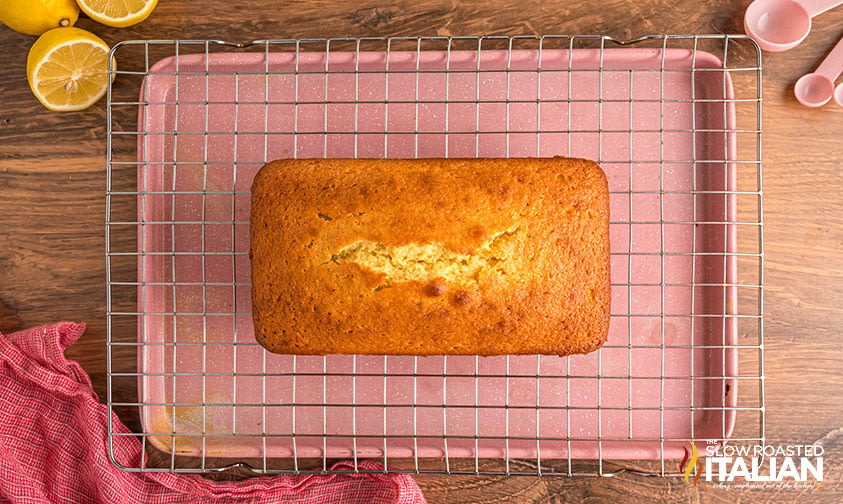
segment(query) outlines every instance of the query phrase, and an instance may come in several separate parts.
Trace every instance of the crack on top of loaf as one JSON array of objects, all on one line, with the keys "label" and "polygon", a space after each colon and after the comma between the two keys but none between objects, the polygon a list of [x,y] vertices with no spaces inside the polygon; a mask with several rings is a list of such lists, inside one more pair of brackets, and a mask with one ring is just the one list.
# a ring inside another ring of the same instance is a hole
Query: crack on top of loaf
[{"label": "crack on top of loaf", "polygon": [[462,254],[449,249],[445,244],[437,242],[415,243],[397,246],[366,240],[360,240],[341,248],[322,264],[348,262],[355,263],[366,270],[385,275],[384,281],[388,284],[393,282],[426,281],[437,278],[456,283],[478,282],[482,278],[493,276],[506,276],[506,264],[514,257],[515,239],[520,231],[517,226],[493,235],[470,254]]}]

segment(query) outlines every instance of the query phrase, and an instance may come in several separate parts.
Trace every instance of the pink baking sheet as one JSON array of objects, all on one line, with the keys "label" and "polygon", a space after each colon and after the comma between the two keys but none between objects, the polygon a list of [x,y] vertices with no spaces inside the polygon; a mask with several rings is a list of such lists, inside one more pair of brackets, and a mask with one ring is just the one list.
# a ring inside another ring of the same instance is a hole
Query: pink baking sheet
[{"label": "pink baking sheet", "polygon": [[[682,456],[684,439],[723,439],[731,435],[735,417],[737,360],[736,356],[735,289],[735,240],[734,165],[734,120],[731,82],[716,56],[697,50],[622,49],[544,50],[539,66],[537,51],[483,51],[479,64],[473,51],[433,52],[392,52],[387,67],[385,53],[325,53],[255,53],[182,55],[160,61],[151,68],[141,95],[139,155],[139,339],[144,345],[139,355],[141,414],[144,432],[158,449],[180,454],[231,457],[364,457],[653,458]],[[567,358],[552,356],[469,357],[296,356],[268,354],[255,343],[250,312],[249,220],[251,179],[266,160],[294,157],[507,157],[569,155],[599,160],[608,176],[611,194],[612,318],[608,342],[600,352]]]}]

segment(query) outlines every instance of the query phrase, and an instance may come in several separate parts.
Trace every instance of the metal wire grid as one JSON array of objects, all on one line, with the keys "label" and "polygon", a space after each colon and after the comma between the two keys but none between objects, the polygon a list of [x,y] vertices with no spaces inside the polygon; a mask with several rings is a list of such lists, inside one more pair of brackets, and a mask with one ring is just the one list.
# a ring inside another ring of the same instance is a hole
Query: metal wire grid
[{"label": "metal wire grid", "polygon": [[[328,471],[328,443],[336,438],[351,438],[352,472],[399,471],[470,474],[611,475],[627,470],[643,474],[678,476],[667,453],[688,438],[665,433],[665,415],[673,410],[690,412],[690,440],[695,438],[698,417],[712,411],[721,415],[719,435],[706,434],[705,439],[718,442],[763,442],[765,436],[763,352],[763,226],[761,203],[761,53],[746,36],[652,36],[624,43],[604,36],[474,37],[301,40],[263,40],[237,45],[219,40],[126,41],[113,48],[114,55],[140,48],[142,57],[115,71],[117,82],[108,89],[108,124],[106,234],[109,410],[126,415],[148,406],[177,407],[201,406],[201,434],[186,434],[159,430],[146,424],[132,432],[116,432],[109,416],[109,446],[113,462],[128,470],[210,472],[241,465],[259,473]],[[322,156],[329,156],[329,135],[353,136],[353,157],[359,157],[358,139],[365,135],[383,135],[383,157],[391,156],[390,140],[404,135],[413,137],[412,156],[419,157],[419,141],[432,132],[420,129],[418,120],[411,131],[388,131],[390,106],[412,105],[416,119],[421,105],[445,104],[444,157],[450,155],[448,135],[474,134],[474,156],[481,156],[481,139],[487,135],[504,135],[504,157],[510,157],[510,139],[516,133],[535,133],[535,155],[542,154],[541,135],[567,134],[566,154],[575,154],[574,133],[597,134],[597,161],[628,165],[629,187],[611,192],[627,194],[628,218],[611,224],[628,227],[627,250],[612,253],[626,258],[627,281],[613,283],[613,290],[626,289],[627,313],[613,313],[613,320],[626,319],[627,343],[610,341],[596,355],[596,374],[572,372],[571,359],[563,359],[565,373],[547,374],[547,358],[535,356],[534,372],[511,374],[510,365],[516,358],[505,357],[504,373],[484,372],[477,356],[473,360],[473,372],[455,373],[444,356],[441,372],[419,371],[419,359],[414,357],[411,372],[390,372],[384,355],[382,372],[358,371],[358,356],[353,357],[351,371],[330,371],[325,357],[320,370],[300,370],[293,355],[291,372],[267,373],[267,353],[262,353],[261,372],[237,371],[237,353],[257,344],[237,340],[238,322],[252,314],[237,307],[236,293],[229,310],[208,309],[208,290],[230,286],[232,294],[250,285],[237,274],[248,251],[234,249],[238,226],[248,226],[248,219],[237,219],[237,195],[249,193],[236,174],[270,161],[270,136],[291,136],[293,157],[302,155],[301,138],[323,135]],[[634,252],[634,226],[656,225],[663,245],[666,225],[721,226],[724,246],[732,229],[739,233],[738,250],[699,251],[695,232],[691,251]],[[351,410],[352,435],[327,433],[325,414],[320,435],[296,434],[296,409],[328,406],[328,379],[351,376]],[[265,427],[268,407],[267,378],[285,376],[291,379],[292,432],[284,434],[242,434],[237,429],[237,408],[260,407]],[[659,68],[629,70],[630,97],[623,99],[604,98],[604,49],[632,45],[662,49]],[[209,158],[209,136],[221,134],[209,122],[209,106],[234,105],[234,158],[231,189],[210,188],[208,171],[216,165],[231,164]],[[556,71],[574,74],[573,54],[582,47],[599,50],[599,64],[585,70],[599,73],[597,98],[573,99],[572,78],[567,79],[567,93],[562,98],[541,96],[542,76]],[[689,102],[693,105],[722,105],[724,122],[729,106],[747,109],[755,124],[697,128],[695,112],[690,129],[665,127],[665,108],[673,102]],[[211,100],[208,79],[226,72],[210,70],[211,54],[219,50],[256,50],[264,54],[265,68],[256,72],[235,71],[234,99]],[[419,380],[442,380],[442,458],[430,459],[419,455],[419,443],[431,437],[417,432],[417,416],[427,405],[418,402]],[[659,75],[658,106],[659,128],[638,128],[631,123],[633,103],[632,92],[634,74],[651,71]],[[693,164],[692,218],[665,220],[666,195],[690,192],[665,187],[666,164],[683,162]],[[357,432],[358,413],[364,405],[356,404],[358,381],[369,377],[383,380],[383,435],[364,435]],[[640,164],[633,154],[633,132],[659,134],[658,187],[647,191],[633,190],[631,181]],[[176,189],[177,143],[191,134],[204,138],[202,188],[195,190]],[[658,380],[660,404],[633,407],[633,350],[659,350],[659,373],[634,379]],[[504,435],[484,436],[478,433],[478,412],[489,407],[478,400],[483,379],[504,378]],[[387,435],[387,379],[412,378],[412,401],[390,407],[412,408],[412,436]],[[152,226],[168,226],[172,236],[182,224],[201,226],[201,250],[193,252],[146,250],[144,233]],[[221,374],[234,381],[231,402],[215,403],[206,397],[206,380],[218,375],[205,370],[211,350],[219,346],[232,346],[232,371]],[[510,130],[510,108],[519,103],[556,103],[567,105],[566,124],[542,128],[541,107],[537,105],[535,130]],[[678,68],[691,74],[691,100],[666,98],[665,75],[676,69],[665,67],[665,52],[674,46],[693,50],[690,68]],[[747,405],[695,405],[694,384],[708,379],[721,386],[724,398],[732,382],[758,386]],[[469,47],[476,51],[474,100],[455,99],[451,93],[451,53]],[[506,50],[506,99],[482,100],[480,80],[493,71],[481,68],[481,55],[494,50]],[[147,309],[147,288],[175,289],[184,286],[201,287],[201,310],[180,310],[173,294],[171,307],[156,311]],[[211,457],[205,443],[217,437],[258,437],[262,455],[242,460]],[[604,444],[633,441],[654,443],[659,455],[654,463],[625,463],[604,455]],[[711,190],[697,187],[697,170],[718,163],[736,167],[739,184]],[[150,133],[146,123],[131,127],[138,107],[172,106],[173,128]],[[728,209],[738,197],[737,217],[706,220],[698,210],[698,197],[720,197]],[[113,442],[120,436],[138,436],[144,441],[141,461],[118,461],[113,457]],[[691,133],[692,158],[664,160],[665,136],[671,133]],[[474,435],[448,435],[448,409],[466,408],[474,411]],[[536,75],[537,98],[520,100],[510,96],[510,75],[528,71]],[[157,404],[144,403],[143,382],[156,376],[171,378],[171,399]],[[666,345],[665,319],[679,315],[690,319],[690,344]],[[208,322],[213,316],[233,316],[234,344],[207,341]],[[660,313],[633,313],[633,288],[659,288]],[[175,75],[173,99],[153,99],[140,79],[156,75]],[[345,132],[329,131],[329,104],[354,105],[353,129]],[[665,405],[665,386],[673,380],[690,380],[692,391],[688,408]],[[447,404],[449,378],[473,379],[474,404]],[[176,376],[202,377],[202,402],[177,402]],[[566,379],[564,405],[540,406],[541,379]],[[571,380],[596,379],[597,401],[595,406],[573,406]],[[450,108],[462,103],[474,106],[474,131],[448,131]],[[665,312],[665,289],[690,287],[691,313],[679,314]],[[151,373],[134,367],[160,346],[172,348],[169,372]],[[248,105],[265,107],[263,132],[237,131],[240,109]],[[603,139],[610,133],[629,134],[629,159],[608,159],[603,156]],[[419,96],[419,77],[436,72],[445,75],[445,99],[425,99]],[[659,341],[647,345],[635,341],[633,319],[649,317],[660,319]],[[666,376],[666,347],[690,351],[690,372],[684,376]],[[539,435],[540,410],[563,410],[566,430],[562,436]],[[359,129],[358,106],[368,103],[383,104],[383,130]],[[481,104],[504,103],[506,128],[481,131]],[[708,287],[722,290],[723,313],[696,313],[695,296]],[[293,125],[290,132],[269,131],[268,107],[275,105],[293,106]],[[172,318],[172,341],[147,342],[145,324],[149,317]],[[176,261],[179,256],[201,256],[203,276],[195,281],[176,280]],[[359,77],[369,72],[384,75],[384,97],[367,101],[360,97]],[[633,280],[633,262],[636,256],[656,256],[659,262],[657,282]],[[571,107],[581,102],[598,104],[597,128],[578,128],[572,121]],[[296,402],[296,379],[321,378],[322,403]],[[230,433],[208,432],[208,408],[226,406],[234,410]],[[239,161],[237,138],[249,134],[263,137],[263,159]],[[521,378],[535,380],[535,405],[510,404],[510,385]],[[604,406],[602,382],[627,381],[628,403],[625,407]],[[179,76],[198,75],[205,78],[204,100],[180,100]],[[176,318],[190,316],[202,317],[202,341],[178,341]],[[329,75],[354,74],[354,99],[336,99],[329,96]],[[632,418],[639,411],[659,413],[658,436],[634,436]],[[658,197],[658,219],[633,220],[633,194]],[[179,130],[179,109],[192,105],[204,107],[204,131]],[[535,410],[535,436],[511,435],[509,419],[521,410]],[[697,75],[707,72],[722,76],[723,88],[719,98],[697,97]],[[206,227],[229,226],[232,250],[206,251]],[[293,75],[294,100],[270,100],[270,75]],[[170,280],[150,283],[145,273],[145,260],[157,255],[171,262]],[[206,260],[214,255],[231,262],[232,281],[217,282],[206,279]],[[697,281],[698,258],[722,259],[723,280],[709,283]],[[603,415],[616,410],[629,415],[628,436],[605,436]],[[690,282],[666,282],[668,258],[691,257]],[[149,191],[146,171],[157,164],[172,166],[172,187]],[[413,75],[415,96],[411,99],[390,98],[390,75]],[[697,373],[695,354],[721,352],[722,373],[710,377]],[[199,219],[176,218],[176,196],[197,195],[202,201]],[[300,79],[307,75],[324,76],[324,99],[300,99]],[[179,373],[177,353],[193,346],[201,348],[201,372]],[[264,76],[263,100],[241,99],[239,79],[251,75]],[[612,349],[627,350],[627,374],[604,374],[604,354]],[[616,102],[629,104],[629,123],[623,127],[604,124],[603,108]],[[215,196],[231,197],[231,219],[216,219],[206,216],[206,199]],[[378,72],[360,69],[361,51],[374,46],[385,53],[386,67]],[[311,105],[323,106],[323,129],[299,128],[300,108]],[[698,134],[722,135],[723,156],[698,156]],[[260,379],[260,402],[237,401],[237,379]],[[572,412],[596,412],[596,435],[572,432]],[[267,444],[276,436],[290,438],[292,451],[285,464],[267,456]],[[419,63],[429,44],[448,55],[445,70],[424,70]],[[698,345],[693,336],[708,319],[720,322],[722,341]],[[524,70],[511,69],[511,56],[521,47],[538,52],[538,67]],[[147,219],[146,204],[157,195],[172,199],[170,215],[160,220]],[[542,68],[542,53],[550,48],[568,50],[568,67],[556,70]],[[172,143],[172,159],[148,160],[145,155],[155,134]],[[482,459],[480,445],[489,440],[503,441],[505,455],[497,466]],[[328,68],[332,46],[354,54],[354,68],[339,71]],[[177,456],[176,437],[196,436],[202,440],[199,457]],[[721,68],[697,66],[697,51],[703,45],[720,49]],[[411,437],[413,449],[409,456],[391,457],[385,447],[392,438]],[[295,54],[294,71],[271,70],[270,54],[277,51]],[[299,69],[299,55],[324,50],[324,70]],[[358,441],[382,437],[384,450],[380,456],[359,456]],[[159,450],[148,438],[165,436],[172,441],[164,462],[154,463],[146,455]],[[390,58],[399,48],[415,55],[415,68],[390,69]],[[300,456],[297,441],[310,437],[321,439],[321,457]],[[523,441],[534,443],[536,455],[520,461],[510,456],[510,445]],[[727,351],[734,351],[753,368],[750,373],[727,372]],[[187,53],[204,56],[205,71],[183,71],[178,65]],[[472,456],[452,456],[448,449],[464,439],[474,443]],[[161,54],[174,57],[175,71],[157,71],[151,63]],[[579,461],[574,455],[579,445],[597,449],[592,461]],[[747,262],[752,274],[739,263],[737,278],[726,278],[727,260]],[[751,81],[729,96],[726,75]],[[728,289],[740,290],[739,310],[726,309]],[[727,324],[736,323],[743,341],[726,342]],[[359,465],[362,458],[377,458],[389,469],[368,469]],[[752,291],[756,310],[743,310],[743,291]],[[727,433],[727,414],[738,417],[736,434]],[[133,188],[118,176],[136,182],[131,170],[137,170],[142,184]],[[133,397],[126,380],[141,381],[137,397]],[[745,229],[749,229],[748,252],[742,245]],[[556,456],[544,442],[558,441]],[[145,156],[132,160],[134,144]],[[737,136],[737,155],[728,151],[735,142],[729,135]],[[134,84],[120,89],[122,81],[131,79]],[[752,187],[742,187],[742,181],[753,181]]]}]

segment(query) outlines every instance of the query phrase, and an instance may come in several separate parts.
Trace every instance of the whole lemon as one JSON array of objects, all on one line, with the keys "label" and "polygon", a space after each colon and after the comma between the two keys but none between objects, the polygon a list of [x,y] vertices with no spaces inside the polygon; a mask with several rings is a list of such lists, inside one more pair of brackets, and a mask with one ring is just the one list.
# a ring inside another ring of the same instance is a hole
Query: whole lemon
[{"label": "whole lemon", "polygon": [[73,26],[78,18],[80,10],[75,0],[0,0],[0,21],[13,30],[30,35],[40,35],[53,28]]}]

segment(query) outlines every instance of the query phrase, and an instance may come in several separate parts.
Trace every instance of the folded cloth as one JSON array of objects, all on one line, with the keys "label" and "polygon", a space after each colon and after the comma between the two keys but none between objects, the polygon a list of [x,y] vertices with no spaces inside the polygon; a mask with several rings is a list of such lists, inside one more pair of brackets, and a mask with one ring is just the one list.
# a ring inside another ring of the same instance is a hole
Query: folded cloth
[{"label": "folded cloth", "polygon": [[[0,334],[0,501],[35,503],[136,503],[227,502],[248,503],[341,503],[425,503],[421,490],[409,475],[372,474],[286,475],[257,477],[238,482],[215,482],[194,474],[131,472],[119,468],[110,461],[107,449],[107,407],[99,403],[88,376],[77,363],[64,357],[64,350],[82,336],[84,325],[64,322],[6,335]],[[142,454],[141,442],[134,436],[112,436],[114,459],[123,466],[137,466]],[[111,419],[114,433],[130,433],[114,413]],[[366,470],[382,470],[384,466],[363,460],[357,467]],[[338,463],[330,469],[353,470],[352,463]]]}]

